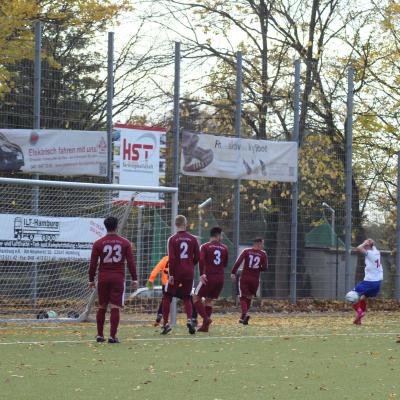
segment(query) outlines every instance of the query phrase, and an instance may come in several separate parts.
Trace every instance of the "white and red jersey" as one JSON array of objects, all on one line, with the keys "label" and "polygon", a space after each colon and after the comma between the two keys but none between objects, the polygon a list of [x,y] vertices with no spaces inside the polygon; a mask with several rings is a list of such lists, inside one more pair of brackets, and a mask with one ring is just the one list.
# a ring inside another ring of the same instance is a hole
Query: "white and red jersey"
[{"label": "white and red jersey", "polygon": [[365,252],[365,274],[364,281],[370,281],[374,282],[383,280],[383,268],[381,262],[381,256],[379,251],[374,245],[373,248]]}]

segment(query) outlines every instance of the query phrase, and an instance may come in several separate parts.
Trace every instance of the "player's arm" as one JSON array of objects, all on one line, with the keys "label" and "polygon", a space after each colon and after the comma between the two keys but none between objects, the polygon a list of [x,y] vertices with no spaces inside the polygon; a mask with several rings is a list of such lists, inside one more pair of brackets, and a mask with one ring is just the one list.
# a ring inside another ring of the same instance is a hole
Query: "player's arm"
[{"label": "player's arm", "polygon": [[238,258],[234,264],[234,265],[231,272],[231,277],[232,281],[236,281],[236,276],[237,272],[245,257],[245,251],[243,251]]},{"label": "player's arm", "polygon": [[260,267],[261,271],[266,271],[268,268],[268,259],[267,254],[264,254],[262,258],[261,265]]},{"label": "player's arm", "polygon": [[194,243],[193,258],[193,262],[195,266],[199,261],[200,257],[200,248],[197,240],[196,238]]},{"label": "player's arm", "polygon": [[126,257],[128,269],[131,275],[132,279],[132,290],[136,290],[138,286],[137,275],[136,266],[133,255],[133,251],[131,243],[129,242],[126,249]]},{"label": "player's arm", "polygon": [[90,261],[88,273],[89,277],[89,284],[88,284],[90,288],[95,288],[95,278],[98,266],[99,253],[96,242],[94,243],[92,248]]},{"label": "player's arm", "polygon": [[168,256],[166,256],[162,258],[153,269],[148,279],[147,287],[152,288],[155,280],[158,274],[165,269],[166,265],[168,262]]},{"label": "player's arm", "polygon": [[367,244],[367,240],[365,241],[358,246],[357,246],[355,250],[360,253],[364,255],[366,255],[367,251],[365,247],[368,243]]},{"label": "player's arm", "polygon": [[199,275],[200,280],[204,285],[207,283],[206,270],[206,250],[204,245],[200,247],[199,264]]},{"label": "player's arm", "polygon": [[224,262],[223,267],[225,269],[228,265],[229,259],[229,255],[228,248],[226,248],[224,252],[224,260],[223,258]]}]

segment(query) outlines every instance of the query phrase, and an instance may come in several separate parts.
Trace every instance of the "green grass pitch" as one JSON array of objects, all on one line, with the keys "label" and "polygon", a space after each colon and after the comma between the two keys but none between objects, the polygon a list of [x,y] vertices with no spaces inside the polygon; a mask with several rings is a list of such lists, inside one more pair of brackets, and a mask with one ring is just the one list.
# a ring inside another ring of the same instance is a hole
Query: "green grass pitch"
[{"label": "green grass pitch", "polygon": [[158,328],[125,324],[121,326],[119,334],[122,343],[118,345],[98,344],[93,341],[95,324],[34,326],[8,325],[0,326],[0,398],[6,400],[110,399],[171,400],[301,399],[309,400],[394,399],[400,399],[400,344],[395,342],[400,330],[400,313],[369,313],[363,326],[352,326],[352,314],[332,316],[255,316],[248,327],[238,325],[236,317],[216,317],[209,334],[189,336],[183,326],[175,328],[168,337],[160,337]]}]

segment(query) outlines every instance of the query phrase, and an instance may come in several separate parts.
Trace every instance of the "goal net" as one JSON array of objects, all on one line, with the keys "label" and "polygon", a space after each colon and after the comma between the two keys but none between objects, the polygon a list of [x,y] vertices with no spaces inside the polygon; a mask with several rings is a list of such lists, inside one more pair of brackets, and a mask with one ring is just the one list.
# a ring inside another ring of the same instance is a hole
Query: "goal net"
[{"label": "goal net", "polygon": [[[130,186],[0,178],[0,322],[13,322],[53,320],[60,321],[82,321],[86,319],[97,299],[96,291],[88,288],[88,265],[93,242],[105,234],[103,221],[106,216],[113,215],[119,219],[119,233],[129,239],[133,244],[138,273],[139,289],[133,293],[130,292],[130,276],[127,272],[126,308],[145,320],[150,318],[150,314],[158,307],[161,295],[161,290],[157,280],[153,290],[148,290],[145,285],[152,268],[165,254],[167,237],[171,234],[171,222],[176,214],[177,194],[176,188]],[[136,200],[145,198],[145,193],[150,193],[151,201],[145,202]],[[130,199],[121,201],[117,198]]]}]

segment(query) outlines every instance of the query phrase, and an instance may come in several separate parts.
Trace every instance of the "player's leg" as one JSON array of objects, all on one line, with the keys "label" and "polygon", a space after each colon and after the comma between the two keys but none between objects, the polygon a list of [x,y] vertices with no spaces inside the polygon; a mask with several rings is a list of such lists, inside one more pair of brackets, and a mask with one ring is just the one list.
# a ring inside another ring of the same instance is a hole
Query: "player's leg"
[{"label": "player's leg", "polygon": [[110,289],[109,282],[104,279],[103,280],[100,276],[97,287],[98,291],[98,300],[99,304],[96,315],[97,333],[96,341],[100,343],[105,341],[104,336],[104,327],[107,308],[109,301],[110,293]]},{"label": "player's leg", "polygon": [[246,313],[243,313],[239,322],[243,324],[244,325],[248,325],[250,317],[249,312],[251,305],[252,299],[257,293],[259,285],[259,280],[257,279],[249,279],[247,278],[245,282],[245,286],[243,286],[242,301],[244,305],[244,306],[241,307],[246,309]]},{"label": "player's leg", "polygon": [[206,288],[207,289],[204,293],[205,300],[204,307],[207,318],[203,323],[202,327],[199,328],[198,331],[203,332],[208,332],[212,321],[211,317],[212,313],[212,309],[214,300],[218,299],[223,288],[224,282],[224,276],[209,276]]},{"label": "player's leg", "polygon": [[[163,300],[162,298],[159,304],[159,307],[158,307],[156,319],[154,323],[154,326],[158,326],[160,324],[162,317],[162,308]],[[162,296],[164,295],[165,289],[165,285],[162,285]]]},{"label": "player's leg", "polygon": [[[198,317],[198,313],[196,308],[194,304],[193,295],[193,293],[190,298],[191,299],[192,309],[192,324],[196,327],[198,323],[197,319]],[[193,292],[193,289],[192,290]]]},{"label": "player's leg", "polygon": [[248,290],[247,283],[249,282],[245,279],[241,279],[243,278],[241,276],[239,279],[239,297],[241,312],[241,316],[239,322],[239,323],[243,323],[243,321],[248,311],[248,304],[247,300]]},{"label": "player's leg", "polygon": [[187,277],[183,278],[181,282],[182,286],[181,291],[182,289],[182,298],[184,306],[185,311],[187,316],[187,327],[190,334],[194,334],[196,332],[195,327],[192,320],[192,316],[193,312],[191,295],[193,284],[193,278],[191,277],[185,278]]},{"label": "player's leg", "polygon": [[192,297],[194,305],[199,315],[202,317],[203,321],[203,325],[208,319],[204,305],[202,299],[205,295],[206,290],[207,286],[204,286],[202,282],[199,282]]},{"label": "player's leg", "polygon": [[108,343],[120,343],[117,337],[117,333],[120,320],[120,311],[123,305],[123,296],[125,287],[124,282],[121,278],[117,278],[113,280],[111,285],[110,298],[110,335]]}]

